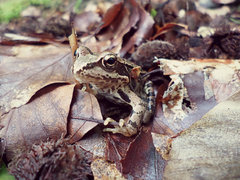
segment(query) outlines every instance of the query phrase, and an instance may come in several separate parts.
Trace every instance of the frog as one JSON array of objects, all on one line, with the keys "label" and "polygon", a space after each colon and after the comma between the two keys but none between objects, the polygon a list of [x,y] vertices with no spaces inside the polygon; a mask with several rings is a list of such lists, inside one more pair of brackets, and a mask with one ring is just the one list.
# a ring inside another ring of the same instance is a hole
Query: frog
[{"label": "frog", "polygon": [[105,127],[102,131],[121,134],[128,137],[135,135],[140,130],[142,123],[148,123],[152,116],[154,111],[155,103],[154,99],[153,82],[145,78],[141,78],[147,73],[141,69],[141,67],[130,61],[123,58],[112,52],[103,52],[99,54],[94,54],[88,47],[81,45],[74,51],[74,61],[72,70],[75,80],[86,89],[90,89],[90,92],[95,95],[100,95],[117,104],[124,103],[130,105],[132,109],[128,117],[117,121],[109,117],[104,120],[104,125],[112,124],[114,127]]}]

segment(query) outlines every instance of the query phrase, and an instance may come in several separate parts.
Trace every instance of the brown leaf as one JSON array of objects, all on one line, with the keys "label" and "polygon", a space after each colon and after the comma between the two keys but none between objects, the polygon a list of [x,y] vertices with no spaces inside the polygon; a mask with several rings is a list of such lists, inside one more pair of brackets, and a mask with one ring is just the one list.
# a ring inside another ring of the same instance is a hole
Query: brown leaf
[{"label": "brown leaf", "polygon": [[90,33],[89,32],[94,30],[99,22],[100,22],[100,18],[98,14],[94,12],[90,11],[89,11],[76,15],[78,16],[74,17],[73,21],[73,25],[77,32],[86,32]]},{"label": "brown leaf", "polygon": [[123,7],[123,2],[118,2],[120,3],[115,4],[107,10],[107,11],[104,15],[104,16],[102,20],[103,21],[103,25],[101,26],[101,30],[102,29],[110,25],[115,19],[116,17],[117,19],[117,16],[122,8],[123,8],[122,5]]},{"label": "brown leaf", "polygon": [[177,137],[173,139],[172,146],[169,156],[170,158],[164,170],[164,179],[234,179],[240,176],[239,166],[240,167],[240,154],[239,150],[240,136],[239,132],[240,126],[239,116],[240,108],[240,94],[239,92],[225,101],[220,103],[210,111],[196,123]]},{"label": "brown leaf", "polygon": [[68,132],[71,138],[70,137],[70,142],[73,143],[79,141],[84,135],[85,134],[92,129],[99,123],[103,123],[103,120],[100,108],[97,100],[95,96],[86,92],[80,91],[82,90],[77,89],[74,94],[71,110],[69,114],[69,119],[70,117],[68,128]]},{"label": "brown leaf", "polygon": [[120,167],[120,166],[119,162],[126,157],[127,152],[132,141],[133,142],[135,138],[136,137],[125,137],[121,135],[108,134],[108,135],[106,138],[107,145],[106,154],[106,159],[113,162],[117,163],[118,166]]},{"label": "brown leaf", "polygon": [[125,1],[124,5],[121,10],[116,17],[108,27],[98,33],[100,34],[96,36],[101,40],[99,41],[109,41],[111,42],[110,46],[106,47],[106,48],[110,50],[117,47],[118,51],[121,47],[122,41],[123,36],[130,31],[131,28],[136,25],[136,24],[139,20],[139,15],[136,6],[136,2],[133,0],[129,1]]},{"label": "brown leaf", "polygon": [[12,153],[36,143],[47,139],[48,138],[58,138],[67,133],[67,119],[70,107],[73,91],[75,85],[51,85],[44,88],[37,92],[29,103],[18,108],[12,110],[7,114],[5,114],[1,120],[0,126],[4,127],[0,130],[0,137],[6,141],[6,154],[8,158],[12,158]]},{"label": "brown leaf", "polygon": [[146,39],[151,35],[152,31],[152,27],[154,23],[154,21],[150,14],[144,10],[144,8],[138,4],[135,6],[137,6],[136,10],[138,11],[139,16],[139,20],[137,23],[137,29],[133,36],[131,36],[127,43],[123,46],[120,52],[120,55],[123,56],[131,49],[134,45],[139,46],[141,42]]},{"label": "brown leaf", "polygon": [[13,48],[13,51],[17,51],[17,57],[1,56],[0,73],[0,82],[1,86],[0,93],[0,115],[8,112],[13,108],[19,107],[27,103],[32,96],[40,89],[48,85],[53,83],[70,82],[74,81],[72,76],[71,69],[72,63],[71,56],[69,52],[69,49],[64,46],[62,47],[57,47],[52,45],[42,46],[17,46]]},{"label": "brown leaf", "polygon": [[175,23],[168,23],[166,24],[162,27],[158,27],[160,26],[156,25],[156,32],[154,36],[150,38],[152,39],[150,40],[154,40],[161,35],[167,32],[172,30],[173,28],[178,27],[187,29],[187,25]]},{"label": "brown leaf", "polygon": [[[134,0],[130,0],[132,1],[124,1],[124,2],[123,6],[121,3],[115,5],[111,8],[110,8],[106,14],[105,23],[103,26],[102,30],[99,32],[97,36],[100,41],[109,41],[111,42],[110,46],[106,47],[108,50],[112,50],[115,52],[119,52],[122,46],[122,41],[124,36],[128,33],[129,33],[132,28],[138,28],[138,29],[129,44],[126,44],[126,46],[122,52],[121,51],[121,55],[123,55],[131,48],[136,44],[139,45],[140,42],[149,35],[153,22],[153,21],[150,15],[145,11],[143,7]],[[107,14],[112,14],[112,17],[108,17]],[[117,10],[115,11],[113,13],[113,10]]]},{"label": "brown leaf", "polygon": [[[106,159],[110,161],[115,162],[116,166],[124,175],[133,177],[134,179],[153,179],[158,177],[162,177],[163,169],[165,162],[161,157],[156,151],[153,144],[151,133],[151,127],[144,127],[142,131],[137,136],[128,138],[124,137],[121,135],[108,135],[107,140]],[[151,178],[150,177],[151,174]]]}]

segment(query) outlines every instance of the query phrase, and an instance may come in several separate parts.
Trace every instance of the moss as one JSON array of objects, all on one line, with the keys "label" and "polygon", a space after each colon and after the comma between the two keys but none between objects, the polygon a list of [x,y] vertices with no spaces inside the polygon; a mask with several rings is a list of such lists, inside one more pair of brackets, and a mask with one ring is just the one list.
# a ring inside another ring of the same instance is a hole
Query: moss
[{"label": "moss", "polygon": [[0,3],[0,22],[9,22],[11,19],[19,17],[20,14],[22,10],[26,8],[29,5],[28,0],[7,0],[9,1],[4,1]]},{"label": "moss", "polygon": [[81,3],[82,5],[82,0],[76,0],[76,2],[74,8],[74,12],[78,13],[80,10],[79,11],[80,7]]},{"label": "moss", "polygon": [[31,5],[40,6],[42,6],[48,8],[55,7],[61,4],[61,0],[30,0]]},{"label": "moss", "polygon": [[30,5],[41,6],[48,8],[56,7],[57,6],[61,4],[61,0],[12,0],[2,1],[0,0],[1,1],[0,6],[0,23],[4,22],[8,23],[11,19],[19,17],[21,12],[27,7]]},{"label": "moss", "polygon": [[6,167],[3,162],[2,163],[0,159],[0,179],[3,180],[15,180],[14,176],[10,175],[7,170]]}]

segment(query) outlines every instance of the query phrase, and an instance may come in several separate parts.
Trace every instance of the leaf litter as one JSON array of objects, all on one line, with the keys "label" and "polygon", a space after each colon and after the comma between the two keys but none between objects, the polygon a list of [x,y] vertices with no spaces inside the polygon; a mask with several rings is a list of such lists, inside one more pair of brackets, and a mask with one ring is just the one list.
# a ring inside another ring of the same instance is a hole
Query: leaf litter
[{"label": "leaf litter", "polygon": [[[53,151],[70,152],[74,154],[88,151],[94,156],[88,159],[93,175],[89,171],[89,166],[85,164],[79,166],[86,167],[89,175],[99,179],[117,177],[121,179],[137,178],[142,179],[174,179],[178,177],[193,178],[217,178],[222,177],[229,178],[238,176],[239,156],[237,145],[239,137],[236,129],[240,126],[237,122],[238,111],[239,73],[239,29],[228,17],[233,17],[237,13],[233,6],[239,6],[239,2],[215,1],[215,10],[220,10],[223,16],[215,18],[206,4],[200,4],[196,1],[187,1],[183,0],[155,2],[142,4],[134,0],[120,1],[113,5],[107,10],[96,5],[95,11],[86,10],[78,14],[62,16],[55,19],[64,19],[68,16],[68,24],[72,23],[77,32],[79,39],[94,52],[100,52],[110,50],[132,60],[149,72],[149,78],[154,82],[156,93],[156,110],[152,123],[143,126],[139,134],[129,138],[119,135],[101,133],[103,118],[109,113],[111,105],[102,101],[99,105],[95,97],[79,90],[71,74],[72,58],[68,47],[62,45],[66,39],[63,34],[68,35],[71,27],[61,28],[61,21],[50,20],[64,31],[53,33],[54,26],[48,25],[40,33],[34,28],[29,31],[23,30],[24,21],[19,22],[20,26],[13,26],[14,31],[9,35],[10,24],[1,35],[1,55],[0,59],[1,85],[0,93],[1,111],[0,129],[1,137],[1,153],[14,163],[16,154],[23,149],[28,149],[30,153],[21,153],[17,158],[19,162],[28,159],[34,146],[45,147],[53,138],[55,143],[60,142],[59,149]],[[24,177],[28,179],[39,173],[39,166],[55,167],[51,160],[56,161],[55,157],[46,156],[40,161],[36,161],[38,165],[32,174],[27,174],[28,167],[15,171],[18,167],[11,163],[11,171],[17,177]],[[53,177],[71,177],[51,170]],[[85,148],[76,151],[68,150],[77,145]],[[154,17],[149,14],[152,7],[157,12]],[[57,161],[64,164],[65,160],[58,157]],[[71,137],[66,141],[62,142],[61,137]],[[216,168],[220,163],[224,167],[220,170]],[[225,149],[232,157],[224,155]],[[31,162],[41,154],[29,159]],[[229,8],[225,13],[222,8]],[[21,35],[28,39],[20,39]],[[74,165],[76,159],[69,164]],[[119,108],[129,111],[120,106]],[[65,95],[60,98],[61,93]],[[77,170],[73,168],[70,172]]]}]

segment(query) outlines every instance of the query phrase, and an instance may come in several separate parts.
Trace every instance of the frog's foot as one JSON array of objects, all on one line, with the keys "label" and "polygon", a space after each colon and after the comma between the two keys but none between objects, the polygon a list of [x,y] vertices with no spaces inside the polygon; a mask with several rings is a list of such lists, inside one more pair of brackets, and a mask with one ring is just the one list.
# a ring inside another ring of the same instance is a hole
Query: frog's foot
[{"label": "frog's foot", "polygon": [[136,134],[137,133],[137,129],[132,127],[133,126],[127,125],[123,125],[125,126],[116,126],[113,128],[106,128],[102,130],[105,132],[111,132],[115,134],[116,133],[118,133],[123,135],[129,137]]},{"label": "frog's foot", "polygon": [[120,121],[119,123],[113,119],[109,117],[104,120],[104,125],[107,126],[109,124],[116,126],[119,124],[120,126]]},{"label": "frog's foot", "polygon": [[106,132],[118,133],[128,137],[133,135],[137,133],[137,129],[129,124],[126,124],[125,120],[124,119],[120,119],[119,122],[118,122],[111,118],[106,118],[106,120],[104,122],[105,127],[106,125],[110,124],[114,126],[114,128],[104,128],[103,131]]}]

